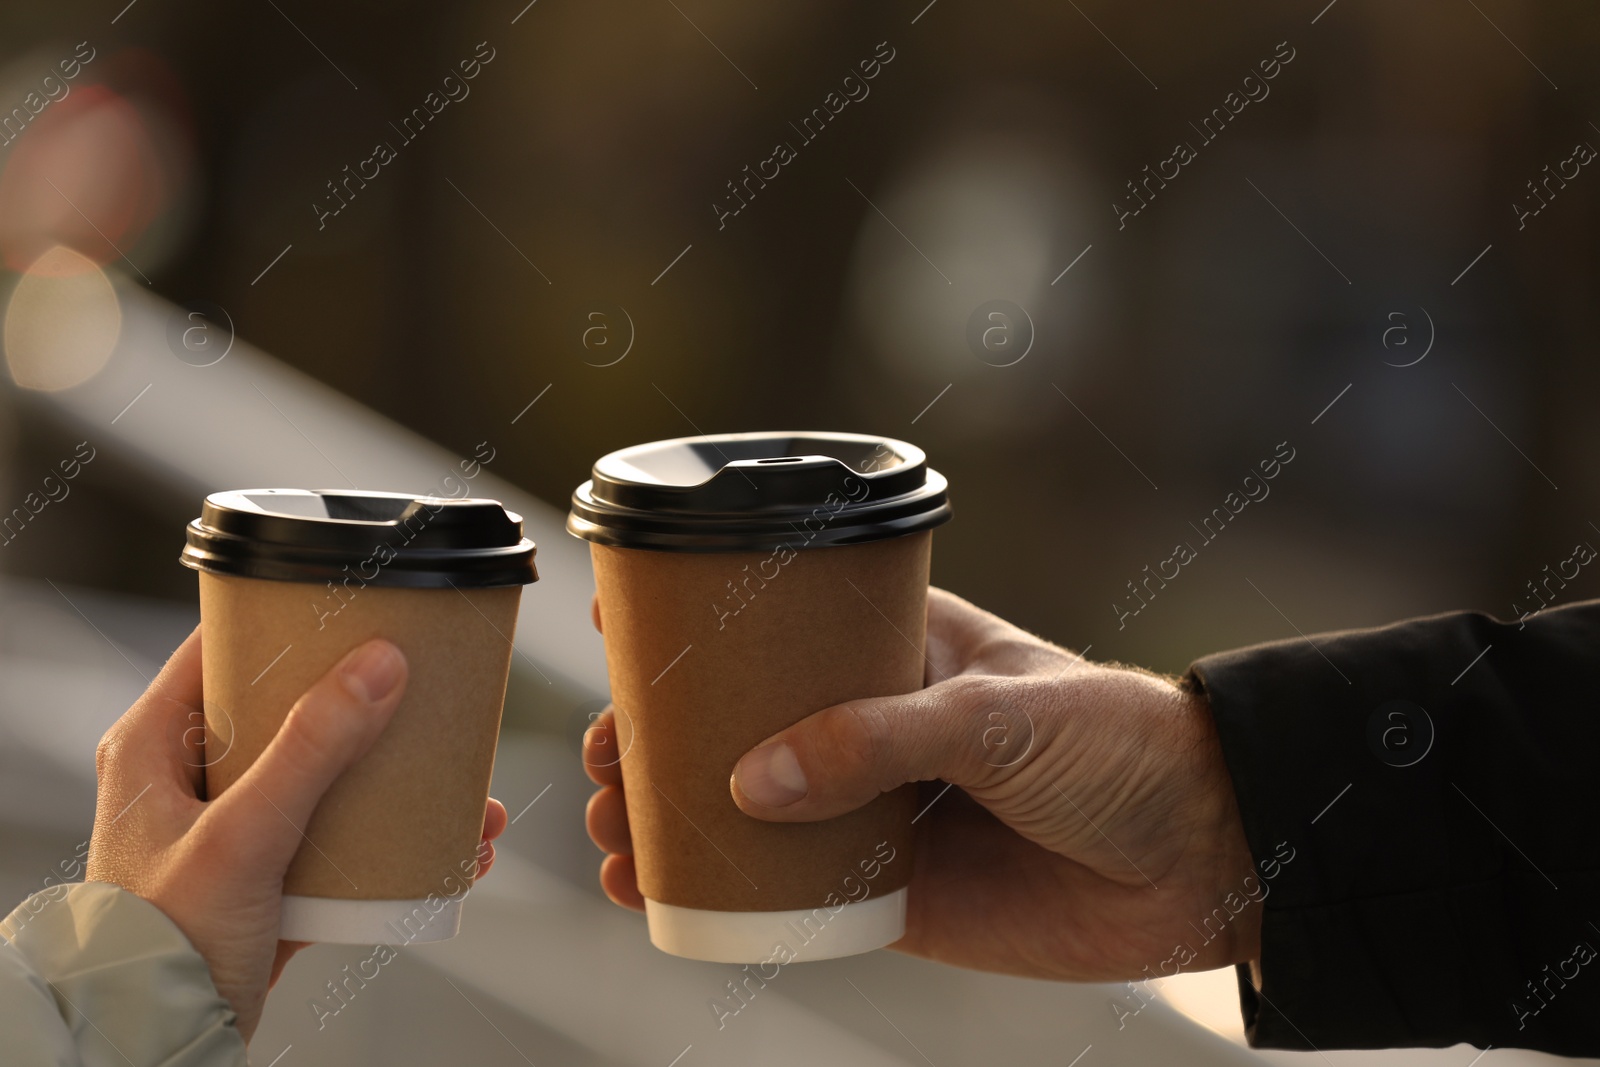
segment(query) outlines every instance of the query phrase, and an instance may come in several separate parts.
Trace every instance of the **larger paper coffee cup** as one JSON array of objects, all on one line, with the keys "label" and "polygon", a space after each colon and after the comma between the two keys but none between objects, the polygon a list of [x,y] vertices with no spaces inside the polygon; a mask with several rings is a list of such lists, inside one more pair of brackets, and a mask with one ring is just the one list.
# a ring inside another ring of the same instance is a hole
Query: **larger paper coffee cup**
[{"label": "larger paper coffee cup", "polygon": [[371,750],[330,786],[305,829],[305,839],[285,878],[281,938],[292,940],[397,944],[453,937],[458,928],[461,902],[473,882],[522,584],[535,580],[532,543],[522,538],[520,518],[493,501],[374,493],[250,490],[213,494],[191,527],[181,562],[200,571],[207,793],[214,798],[233,786],[272,739],[295,700],[352,648],[376,636],[395,642],[407,658],[410,676],[403,699]]},{"label": "larger paper coffee cup", "polygon": [[733,802],[728,780],[739,757],[770,735],[825,707],[857,698],[905,693],[922,687],[931,528],[949,518],[944,479],[927,468],[922,450],[903,442],[854,435],[780,433],[709,436],[642,445],[605,456],[575,495],[568,529],[591,542],[636,866],[653,944],[676,955],[723,962],[760,963],[835,957],[879,948],[903,936],[915,788],[898,788],[848,815],[817,823],[768,823],[743,814]]}]

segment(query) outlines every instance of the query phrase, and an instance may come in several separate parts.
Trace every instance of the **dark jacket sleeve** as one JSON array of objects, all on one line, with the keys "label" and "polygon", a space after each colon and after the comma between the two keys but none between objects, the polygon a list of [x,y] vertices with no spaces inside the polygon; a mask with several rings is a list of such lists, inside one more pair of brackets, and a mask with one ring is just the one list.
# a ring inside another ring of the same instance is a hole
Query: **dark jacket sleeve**
[{"label": "dark jacket sleeve", "polygon": [[1531,1048],[1568,1056],[1600,1056],[1600,705],[1594,683],[1600,661],[1600,600],[1505,623],[1475,612],[1441,615],[1373,630],[1327,634],[1213,655],[1194,663],[1189,678],[1208,695],[1254,858],[1274,876],[1263,902],[1259,988],[1242,966],[1239,981],[1248,1039],[1255,1046],[1292,1049],[1472,1045]]}]

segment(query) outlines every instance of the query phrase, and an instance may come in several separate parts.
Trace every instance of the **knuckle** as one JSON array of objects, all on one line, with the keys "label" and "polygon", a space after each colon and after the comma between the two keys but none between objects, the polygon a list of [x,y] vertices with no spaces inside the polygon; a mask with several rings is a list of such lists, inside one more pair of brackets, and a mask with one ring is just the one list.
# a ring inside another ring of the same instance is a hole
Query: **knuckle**
[{"label": "knuckle", "polygon": [[986,676],[963,674],[951,679],[943,686],[944,692],[943,698],[949,717],[959,724],[982,718],[988,708],[993,702],[994,681]]},{"label": "knuckle", "polygon": [[894,752],[892,734],[888,720],[877,700],[862,700],[840,705],[829,715],[813,746],[813,755],[820,763],[824,779],[828,781],[868,781],[881,791],[885,780],[892,775]]},{"label": "knuckle", "polygon": [[296,762],[319,761],[343,750],[346,732],[340,729],[338,723],[339,715],[329,713],[338,709],[323,707],[323,702],[307,698],[297,703],[290,711],[279,731],[276,742],[285,757]]},{"label": "knuckle", "polygon": [[1009,674],[1021,673],[1031,665],[1045,645],[1031,635],[1009,626],[1003,630],[992,631],[981,639],[974,651],[974,660]]},{"label": "knuckle", "polygon": [[1059,692],[1048,678],[1019,679],[1011,688],[1010,703],[1018,720],[1025,720],[1027,746],[1013,755],[1013,762],[1003,769],[1002,781],[1017,784],[1019,788],[1031,788],[1031,784],[1057,779],[1070,764],[1077,746],[1064,733],[1063,709]]},{"label": "knuckle", "polygon": [[967,705],[961,721],[963,736],[972,740],[960,748],[967,755],[964,764],[972,769],[973,785],[990,784],[1015,776],[1027,763],[1036,750],[1039,727],[1027,681],[1013,678],[987,678],[966,696]]},{"label": "knuckle", "polygon": [[110,728],[102,735],[96,746],[96,766],[97,782],[105,780],[122,746],[122,736],[119,722]]}]

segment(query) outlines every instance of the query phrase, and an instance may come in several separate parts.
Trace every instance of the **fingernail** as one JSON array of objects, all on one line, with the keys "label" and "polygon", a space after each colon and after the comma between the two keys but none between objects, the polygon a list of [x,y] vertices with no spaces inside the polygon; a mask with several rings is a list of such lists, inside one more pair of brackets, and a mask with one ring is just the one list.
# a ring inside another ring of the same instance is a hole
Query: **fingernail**
[{"label": "fingernail", "polygon": [[779,742],[762,746],[746,754],[735,767],[734,779],[744,795],[759,804],[769,807],[783,807],[798,801],[806,795],[809,786],[791,745]]},{"label": "fingernail", "polygon": [[342,667],[341,673],[347,687],[353,695],[369,703],[376,703],[389,694],[401,680],[405,665],[403,656],[394,645],[386,641],[376,640],[363,645],[349,655]]}]

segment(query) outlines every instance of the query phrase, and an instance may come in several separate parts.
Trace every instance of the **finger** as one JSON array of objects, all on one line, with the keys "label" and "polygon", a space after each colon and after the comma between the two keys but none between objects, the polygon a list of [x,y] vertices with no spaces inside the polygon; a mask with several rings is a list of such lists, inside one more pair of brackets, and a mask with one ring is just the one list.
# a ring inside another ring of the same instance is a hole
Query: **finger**
[{"label": "finger", "polygon": [[489,840],[482,840],[476,854],[477,864],[475,880],[483,878],[493,866],[496,854],[495,846]]},{"label": "finger", "polygon": [[1017,627],[945,590],[930,586],[928,593],[927,647],[928,672],[925,684],[931,685],[954,677],[972,668],[980,661],[986,646],[992,647],[998,641],[1018,634]]},{"label": "finger", "polygon": [[628,820],[624,793],[619,787],[606,787],[594,793],[587,804],[585,817],[586,827],[591,838],[602,851],[616,855],[632,855],[631,831]]},{"label": "finger", "polygon": [[277,944],[275,956],[269,978],[268,987],[269,991],[275,986],[289,960],[300,951],[308,946],[311,942],[280,940]]},{"label": "finger", "polygon": [[735,802],[748,814],[772,821],[811,821],[839,816],[904,783],[939,779],[968,787],[1001,775],[986,744],[985,707],[1017,708],[1027,691],[1012,679],[965,675],[908,695],[852,701],[825,709],[784,730],[745,754],[735,767],[731,787]]},{"label": "finger", "polygon": [[508,826],[508,816],[507,811],[501,802],[491,796],[487,803],[482,835],[483,840],[492,841],[500,836]]},{"label": "finger", "polygon": [[407,673],[406,659],[397,647],[388,641],[371,640],[351,651],[296,702],[270,744],[236,783],[211,804],[203,818],[214,824],[217,839],[229,843],[230,859],[241,871],[276,871],[281,875],[301,843],[307,823],[326,790],[341,773],[365,754],[389,721],[404,692]]},{"label": "finger", "polygon": [[597,593],[591,600],[591,616],[594,627],[597,632],[602,631],[602,625],[598,595]]},{"label": "finger", "polygon": [[616,904],[638,911],[644,911],[644,899],[638,888],[633,856],[610,855],[603,860],[600,871],[600,883],[607,896]]},{"label": "finger", "polygon": [[614,712],[608,707],[594,721],[584,734],[582,749],[582,759],[588,776],[597,784],[604,786],[621,785],[622,779],[620,750]]},{"label": "finger", "polygon": [[163,788],[176,788],[196,798],[203,774],[203,749],[194,743],[203,737],[204,714],[201,687],[201,640],[198,626],[178,647],[141,697],[102,737],[97,753],[97,774],[99,781],[99,804],[107,818],[116,819],[132,801],[158,782]]}]

